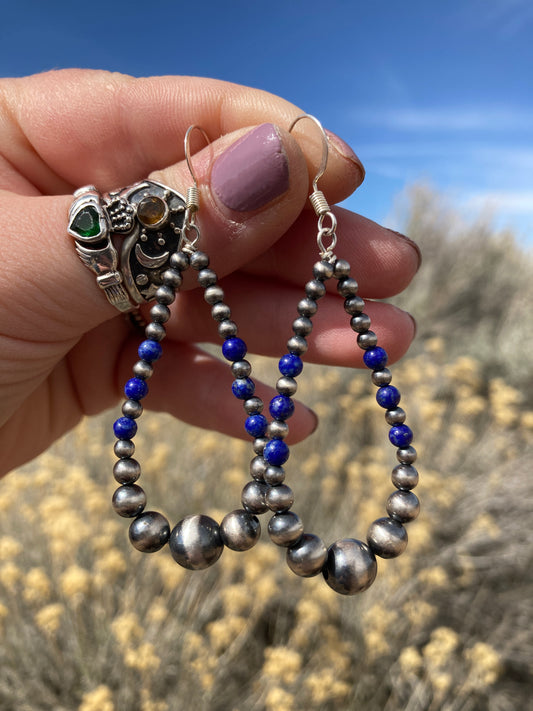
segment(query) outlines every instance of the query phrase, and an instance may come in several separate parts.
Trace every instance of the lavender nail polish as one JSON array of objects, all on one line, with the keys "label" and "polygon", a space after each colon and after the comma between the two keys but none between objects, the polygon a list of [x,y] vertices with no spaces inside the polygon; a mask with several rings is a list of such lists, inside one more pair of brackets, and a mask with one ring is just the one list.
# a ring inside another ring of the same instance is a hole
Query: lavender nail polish
[{"label": "lavender nail polish", "polygon": [[256,210],[287,191],[289,187],[289,174],[287,157],[276,127],[271,124],[263,124],[245,135],[218,157],[213,166],[211,177],[211,186],[216,196],[228,209],[240,212]]}]

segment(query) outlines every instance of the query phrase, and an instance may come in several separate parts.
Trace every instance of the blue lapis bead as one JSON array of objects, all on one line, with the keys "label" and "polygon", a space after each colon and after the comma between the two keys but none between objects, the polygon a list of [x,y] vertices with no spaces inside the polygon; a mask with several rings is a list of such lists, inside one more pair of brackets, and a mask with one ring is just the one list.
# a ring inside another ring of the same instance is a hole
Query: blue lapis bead
[{"label": "blue lapis bead", "polygon": [[290,453],[288,445],[282,439],[273,439],[266,444],[263,451],[263,456],[271,466],[280,466],[288,460]]},{"label": "blue lapis bead", "polygon": [[373,370],[380,370],[386,366],[388,358],[386,351],[382,348],[378,346],[365,351],[363,358],[365,365],[369,368]]},{"label": "blue lapis bead", "polygon": [[236,337],[232,337],[225,340],[222,346],[222,354],[227,360],[235,362],[243,359],[247,352],[247,347],[244,341],[240,338]]},{"label": "blue lapis bead", "polygon": [[256,414],[248,417],[245,422],[245,429],[248,434],[254,438],[263,437],[267,430],[268,424],[268,420],[264,415],[260,414]]},{"label": "blue lapis bead", "polygon": [[272,399],[269,406],[269,410],[272,417],[276,420],[284,421],[293,415],[295,408],[294,402],[290,397],[283,395],[279,395]]},{"label": "blue lapis bead", "polygon": [[402,448],[408,447],[411,443],[413,438],[413,433],[411,429],[406,424],[402,424],[391,427],[389,434],[389,439],[392,444],[397,447]]},{"label": "blue lapis bead", "polygon": [[161,357],[162,353],[162,347],[160,343],[156,341],[152,340],[144,340],[140,345],[138,349],[138,354],[141,359],[150,363],[157,360]]},{"label": "blue lapis bead", "polygon": [[146,396],[148,392],[148,385],[144,379],[138,378],[132,378],[126,382],[124,389],[125,394],[127,398],[138,401]]},{"label": "blue lapis bead", "polygon": [[389,385],[390,386],[384,386],[379,388],[376,394],[376,400],[380,406],[386,409],[392,409],[396,407],[399,403],[401,398],[401,394],[397,388]]},{"label": "blue lapis bead", "polygon": [[232,391],[235,397],[243,400],[247,399],[253,395],[255,390],[255,385],[253,381],[249,378],[235,379],[232,384]]},{"label": "blue lapis bead", "polygon": [[299,375],[302,371],[303,367],[303,361],[299,356],[295,354],[290,353],[281,357],[279,364],[279,370],[281,374],[287,377],[295,377]]},{"label": "blue lapis bead", "polygon": [[127,417],[119,417],[114,423],[113,428],[115,436],[119,439],[130,439],[136,434],[137,430],[137,424],[134,419]]}]

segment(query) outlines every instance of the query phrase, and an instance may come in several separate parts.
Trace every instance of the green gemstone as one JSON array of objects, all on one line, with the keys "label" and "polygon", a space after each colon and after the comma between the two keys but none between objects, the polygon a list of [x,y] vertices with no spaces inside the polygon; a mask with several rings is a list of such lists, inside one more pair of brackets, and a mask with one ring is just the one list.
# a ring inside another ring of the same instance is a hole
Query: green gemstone
[{"label": "green gemstone", "polygon": [[72,222],[71,229],[82,237],[92,237],[97,235],[101,232],[98,210],[92,206],[87,206],[80,211]]}]

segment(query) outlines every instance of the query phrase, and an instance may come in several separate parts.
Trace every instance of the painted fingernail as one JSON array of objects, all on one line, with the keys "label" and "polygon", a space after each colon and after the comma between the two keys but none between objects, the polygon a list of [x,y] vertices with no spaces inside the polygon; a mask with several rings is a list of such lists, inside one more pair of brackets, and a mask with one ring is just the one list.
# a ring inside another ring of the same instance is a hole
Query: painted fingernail
[{"label": "painted fingernail", "polygon": [[418,262],[417,271],[420,267],[422,262],[422,254],[420,248],[416,242],[405,235],[397,231],[388,228],[388,231],[400,238],[404,240],[412,246],[415,250],[417,254],[418,258]]},{"label": "painted fingernail", "polygon": [[216,196],[226,208],[239,212],[253,211],[259,209],[286,192],[289,187],[289,171],[287,157],[279,133],[273,124],[263,124],[245,135],[218,157],[213,166],[211,177],[211,186]]},{"label": "painted fingernail", "polygon": [[326,133],[328,137],[331,146],[343,157],[349,160],[355,164],[361,173],[360,182],[363,182],[365,175],[365,170],[363,165],[358,157],[350,146],[341,138],[336,134],[326,129]]}]

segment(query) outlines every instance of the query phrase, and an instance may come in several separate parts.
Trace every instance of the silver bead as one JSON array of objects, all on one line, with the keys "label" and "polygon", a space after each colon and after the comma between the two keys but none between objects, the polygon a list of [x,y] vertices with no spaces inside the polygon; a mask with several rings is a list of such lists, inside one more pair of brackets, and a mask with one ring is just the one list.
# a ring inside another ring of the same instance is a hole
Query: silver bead
[{"label": "silver bead", "polygon": [[217,274],[213,270],[209,269],[201,269],[198,274],[198,282],[202,287],[206,288],[209,286],[215,285],[217,281]]},{"label": "silver bead", "polygon": [[411,490],[417,486],[419,479],[419,474],[415,467],[408,464],[399,464],[393,469],[391,477],[393,483],[398,489],[407,490]]},{"label": "silver bead", "polygon": [[204,295],[204,299],[208,304],[213,305],[224,300],[224,293],[223,289],[219,286],[210,286],[205,289]]},{"label": "silver bead", "polygon": [[404,422],[406,418],[406,413],[401,407],[397,407],[386,411],[385,416],[386,422],[391,425],[400,424]]},{"label": "silver bead", "polygon": [[288,436],[289,432],[289,427],[286,422],[274,420],[268,425],[267,433],[270,439],[283,439]]},{"label": "silver bead", "polygon": [[265,445],[268,443],[269,439],[268,437],[259,437],[254,440],[253,445],[253,451],[258,455],[262,455],[264,450]]},{"label": "silver bead", "polygon": [[318,306],[315,300],[310,298],[304,298],[298,303],[297,308],[298,313],[302,316],[309,317],[317,313]]},{"label": "silver bead", "polygon": [[384,386],[390,384],[392,377],[392,373],[388,368],[384,368],[380,370],[372,371],[371,377],[373,384],[379,387]]},{"label": "silver bead", "polygon": [[229,306],[223,302],[218,302],[212,306],[211,315],[214,321],[220,322],[230,318],[231,316],[231,310]]},{"label": "silver bead", "polygon": [[311,299],[316,300],[323,297],[326,293],[326,289],[324,283],[316,279],[308,281],[305,287],[306,296]]},{"label": "silver bead", "polygon": [[160,323],[164,323],[169,320],[171,313],[167,306],[162,303],[157,303],[152,306],[150,310],[150,314],[152,321]]},{"label": "silver bead", "polygon": [[143,405],[138,401],[129,399],[125,401],[122,406],[122,413],[127,417],[134,419],[140,417],[143,411]]},{"label": "silver bead", "polygon": [[416,495],[411,491],[398,490],[392,493],[387,500],[386,509],[390,517],[401,523],[406,523],[415,520],[419,514],[420,508],[420,504]]},{"label": "silver bead", "polygon": [[217,522],[205,515],[190,515],[178,522],[170,534],[169,547],[174,560],[181,566],[191,570],[199,570],[204,569],[215,563],[223,552],[223,544],[220,534],[220,528]]},{"label": "silver bead", "polygon": [[175,289],[181,287],[183,279],[181,273],[177,270],[173,268],[165,270],[161,276],[163,283],[164,284]]},{"label": "silver bead", "polygon": [[245,411],[248,415],[257,414],[261,413],[263,409],[263,402],[260,398],[256,396],[252,396],[243,402],[243,406]]},{"label": "silver bead", "polygon": [[374,554],[384,558],[393,558],[399,556],[406,548],[408,539],[406,529],[398,522],[390,518],[379,518],[370,525],[367,535],[367,541]]},{"label": "silver bead", "polygon": [[337,259],[334,265],[334,274],[335,278],[340,279],[349,277],[350,273],[350,265],[348,261],[343,259]]},{"label": "silver bead", "polygon": [[229,548],[236,551],[243,551],[248,550],[254,546],[260,538],[261,528],[259,520],[255,515],[243,510],[235,510],[225,516],[220,525],[220,533],[223,543]]},{"label": "silver bead", "polygon": [[189,265],[189,258],[187,254],[183,252],[176,252],[171,255],[170,260],[170,265],[174,268],[183,271],[187,269]]},{"label": "silver bead", "polygon": [[251,460],[250,465],[250,473],[253,478],[257,481],[264,481],[264,474],[268,466],[266,459],[262,456],[258,455]]},{"label": "silver bead", "polygon": [[139,515],[145,508],[147,499],[144,490],[136,484],[130,485],[121,485],[114,493],[112,499],[112,505],[116,513],[123,517],[134,517]]},{"label": "silver bead", "polygon": [[356,280],[350,277],[345,277],[347,278],[340,279],[337,285],[337,290],[340,294],[346,298],[350,296],[356,296],[358,289],[358,284]]},{"label": "silver bead", "polygon": [[238,379],[245,378],[249,376],[251,372],[251,364],[246,360],[242,360],[231,363],[231,370],[234,377]]},{"label": "silver bead", "polygon": [[277,486],[271,486],[266,495],[266,502],[270,510],[276,512],[282,512],[290,509],[294,502],[294,494],[291,488],[286,485],[282,484]]},{"label": "silver bead", "polygon": [[415,462],[417,458],[417,453],[415,447],[410,446],[406,448],[398,448],[396,452],[396,457],[400,463],[411,464]]},{"label": "silver bead", "polygon": [[307,351],[308,345],[306,340],[301,336],[295,335],[288,340],[287,345],[288,351],[297,355],[302,355]]},{"label": "silver bead", "polygon": [[268,526],[268,530],[271,540],[277,545],[287,547],[292,545],[297,542],[303,533],[303,524],[300,518],[292,511],[275,514],[270,520]]},{"label": "silver bead", "polygon": [[360,348],[367,350],[372,348],[376,346],[378,341],[377,336],[373,331],[370,330],[364,333],[360,333],[357,338],[357,342]]},{"label": "silver bead", "polygon": [[209,266],[209,259],[208,255],[200,251],[196,251],[191,255],[189,260],[191,265],[194,269],[199,271]]},{"label": "silver bead", "polygon": [[229,319],[225,319],[219,324],[218,329],[219,336],[225,339],[236,335],[238,331],[237,324],[233,321]]},{"label": "silver bead", "polygon": [[371,326],[371,320],[369,316],[365,313],[361,313],[353,316],[350,321],[350,325],[352,329],[356,332],[361,333],[365,332],[369,330]]},{"label": "silver bead", "polygon": [[245,510],[252,513],[263,513],[269,509],[266,503],[266,494],[268,490],[268,486],[266,484],[254,480],[246,484],[242,491],[241,501]]},{"label": "silver bead", "polygon": [[161,549],[169,540],[170,528],[168,521],[162,514],[152,511],[148,511],[143,513],[132,522],[129,528],[129,536],[131,544],[139,551],[147,553],[155,552]]},{"label": "silver bead", "polygon": [[313,267],[313,274],[316,279],[324,281],[332,277],[334,272],[334,268],[332,264],[326,261],[321,261],[315,263]]},{"label": "silver bead", "polygon": [[365,306],[365,302],[361,297],[357,296],[352,296],[345,299],[344,304],[344,309],[347,313],[351,315],[355,315],[364,311]]},{"label": "silver bead", "polygon": [[113,468],[113,474],[116,481],[121,484],[132,484],[138,479],[141,473],[141,468],[139,463],[137,460],[130,458],[125,458],[117,461]]},{"label": "silver bead", "polygon": [[134,375],[142,379],[149,379],[153,375],[154,369],[152,365],[148,362],[143,360],[138,360],[133,367],[133,371]]},{"label": "silver bead", "polygon": [[296,544],[288,548],[287,553],[287,563],[290,569],[296,574],[302,577],[312,577],[321,572],[328,557],[328,552],[326,547],[322,540],[317,536],[313,534],[303,534]]},{"label": "silver bead", "polygon": [[279,378],[276,384],[276,388],[279,394],[284,395],[290,396],[296,393],[297,389],[297,383],[295,379],[288,376],[284,376]]},{"label": "silver bead", "polygon": [[122,458],[128,458],[132,457],[135,451],[135,443],[131,440],[117,440],[114,446],[114,452],[117,457]]},{"label": "silver bead", "polygon": [[284,481],[285,477],[285,469],[281,466],[274,466],[270,465],[272,466],[268,466],[264,474],[264,479],[266,483],[272,486],[276,486],[280,484]]},{"label": "silver bead", "polygon": [[166,331],[164,326],[160,323],[154,322],[150,322],[145,328],[145,334],[146,338],[150,340],[154,340],[159,342],[163,340],[166,335]]},{"label": "silver bead", "polygon": [[313,326],[312,321],[307,317],[302,316],[294,320],[292,326],[293,330],[296,335],[303,336],[309,335],[311,333]]},{"label": "silver bead", "polygon": [[174,290],[170,287],[165,285],[160,285],[156,290],[155,294],[155,298],[158,303],[162,305],[167,305],[172,303],[175,299],[175,294]]},{"label": "silver bead", "polygon": [[328,550],[327,560],[323,570],[324,577],[328,585],[339,594],[352,595],[368,589],[374,581],[377,573],[377,563],[374,555],[367,545],[356,539],[347,538],[336,541]]}]

